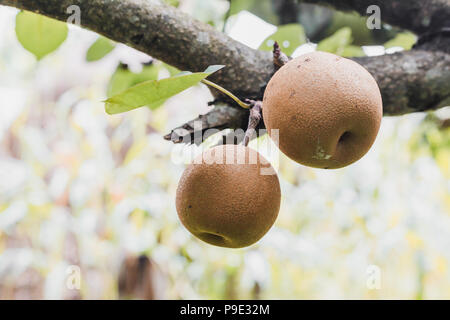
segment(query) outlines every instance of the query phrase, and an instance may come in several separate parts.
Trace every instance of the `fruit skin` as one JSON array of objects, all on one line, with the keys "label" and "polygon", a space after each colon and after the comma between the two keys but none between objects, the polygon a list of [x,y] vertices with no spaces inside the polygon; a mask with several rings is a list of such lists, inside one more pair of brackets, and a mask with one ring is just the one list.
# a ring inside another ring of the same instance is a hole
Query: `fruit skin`
[{"label": "fruit skin", "polygon": [[263,104],[263,119],[269,134],[273,135],[272,129],[279,129],[279,149],[293,160],[301,164],[313,167],[328,169],[344,167],[358,160],[369,150],[376,138],[382,118],[382,100],[379,88],[375,80],[368,71],[356,62],[326,52],[312,52],[293,59],[277,71],[269,82],[264,95]]},{"label": "fruit skin", "polygon": [[205,242],[222,247],[239,248],[248,246],[258,241],[271,227],[277,218],[280,206],[281,194],[279,180],[273,168],[267,160],[257,152],[241,145],[221,145],[207,150],[200,156],[186,169],[181,178],[178,186],[176,198],[176,206],[179,217],[184,226],[194,235]]}]

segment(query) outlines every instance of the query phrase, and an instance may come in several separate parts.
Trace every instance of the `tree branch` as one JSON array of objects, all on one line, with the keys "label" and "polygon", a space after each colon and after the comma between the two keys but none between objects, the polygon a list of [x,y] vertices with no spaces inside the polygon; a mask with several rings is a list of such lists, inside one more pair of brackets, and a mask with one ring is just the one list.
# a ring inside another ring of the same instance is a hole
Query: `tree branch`
[{"label": "tree branch", "polygon": [[172,130],[171,133],[167,134],[164,138],[175,143],[191,143],[199,145],[206,139],[218,131],[226,129],[234,129],[245,128],[249,113],[249,109],[237,108],[231,107],[227,105],[220,104],[204,115],[201,115]]},{"label": "tree branch", "polygon": [[450,54],[439,51],[411,50],[392,54],[374,57],[365,57],[353,59],[362,65],[374,76],[381,90],[383,101],[384,115],[399,115],[414,112],[432,110],[449,105],[450,91]]},{"label": "tree branch", "polygon": [[[261,100],[266,84],[275,71],[271,53],[254,50],[236,41],[207,25],[199,22],[175,8],[166,5],[157,0],[0,0],[1,4],[31,11],[64,21],[70,16],[66,11],[69,6],[76,4],[81,8],[81,25],[118,42],[124,43],[178,68],[183,70],[198,71],[204,70],[208,65],[223,64],[227,66],[212,76],[212,80],[234,93],[242,100],[246,99]],[[370,71],[377,81],[382,93],[385,115],[397,115],[412,112],[430,110],[449,104],[450,96],[450,53],[438,47],[444,44],[444,39],[434,39],[435,51],[419,49],[389,55],[354,59]],[[382,10],[382,17],[387,22],[421,33],[431,27],[441,27],[450,21],[450,6],[447,0],[437,0],[423,1],[419,0],[399,1],[360,0],[346,1],[308,0],[308,2],[330,4],[339,9],[355,9],[364,15],[368,4],[378,4]],[[231,103],[217,111],[213,109],[205,128],[245,128],[248,118],[248,111],[239,110]],[[219,113],[228,117],[215,117]],[[447,37],[445,43],[447,49],[449,41]],[[416,13],[415,17],[411,18],[411,13]]]},{"label": "tree branch", "polygon": [[103,35],[115,41],[126,44],[180,69],[196,72],[202,71],[210,65],[219,64],[227,65],[223,69],[211,76],[211,80],[231,91],[241,99],[257,97],[261,95],[274,69],[270,62],[272,57],[271,53],[254,50],[232,39],[208,25],[198,21],[174,7],[165,4],[158,0],[0,0],[0,5],[6,5],[42,14],[66,22],[70,15],[65,11],[72,5],[78,5],[81,10],[81,26]]}]

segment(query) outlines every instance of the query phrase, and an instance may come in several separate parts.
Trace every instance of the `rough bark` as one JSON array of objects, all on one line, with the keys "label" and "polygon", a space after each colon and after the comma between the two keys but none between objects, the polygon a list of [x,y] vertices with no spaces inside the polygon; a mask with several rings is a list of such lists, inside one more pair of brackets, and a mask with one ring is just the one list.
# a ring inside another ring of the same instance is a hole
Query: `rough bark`
[{"label": "rough bark", "polygon": [[[211,79],[234,93],[242,100],[246,98],[260,100],[266,84],[274,72],[274,68],[271,53],[254,50],[236,41],[207,25],[199,22],[175,8],[166,5],[157,0],[0,0],[0,4],[36,12],[65,22],[70,15],[66,12],[68,7],[75,4],[81,8],[81,25],[118,42],[124,43],[176,67],[183,70],[198,71],[205,69],[208,65],[223,64],[228,66],[216,74]],[[372,73],[379,85],[383,97],[385,115],[396,115],[419,111],[431,110],[448,104],[450,97],[450,67],[449,38],[439,36],[429,43],[413,50],[384,56],[359,58],[355,59]],[[308,0],[307,2],[331,5],[339,9],[353,9],[364,15],[368,5],[376,4],[380,6],[383,19],[389,23],[420,33],[447,26],[450,20],[450,5],[448,0],[436,0],[424,1],[418,0],[402,1],[352,0],[354,1]],[[213,128],[222,128],[224,119],[228,119],[225,127],[241,126],[247,122],[248,111],[236,111],[234,105],[231,103],[220,110],[221,117],[209,117],[219,119],[217,123],[210,121],[204,125]]]},{"label": "rough bark", "polygon": [[[175,143],[193,143],[199,145],[205,139],[216,133],[215,130],[220,131],[226,129],[237,129],[246,127],[249,111],[239,107],[233,107],[223,104],[219,104],[212,109],[211,111],[204,115],[199,115],[197,118],[193,119],[178,127],[173,129],[171,133],[167,134],[164,138]],[[199,131],[195,124],[201,124],[201,128]],[[200,132],[202,134],[193,134],[196,132]]]},{"label": "rough bark", "polygon": [[386,115],[398,115],[413,112],[437,109],[446,105],[450,105],[449,101],[450,95],[450,55],[440,51],[411,50],[413,51],[402,52],[394,54],[375,57],[354,58],[354,60],[366,67],[375,78],[380,87],[382,93],[384,113]]},{"label": "rough bark", "polygon": [[254,50],[230,38],[223,33],[194,19],[174,7],[166,5],[158,0],[0,0],[0,5],[6,5],[42,14],[63,21],[67,21],[69,14],[65,11],[72,5],[78,5],[81,10],[81,26],[103,35],[115,41],[126,44],[180,69],[196,72],[205,70],[209,65],[221,64],[227,67],[213,75],[211,79],[234,93],[241,98],[255,98],[262,93],[274,68],[270,62],[272,58],[271,53]]}]

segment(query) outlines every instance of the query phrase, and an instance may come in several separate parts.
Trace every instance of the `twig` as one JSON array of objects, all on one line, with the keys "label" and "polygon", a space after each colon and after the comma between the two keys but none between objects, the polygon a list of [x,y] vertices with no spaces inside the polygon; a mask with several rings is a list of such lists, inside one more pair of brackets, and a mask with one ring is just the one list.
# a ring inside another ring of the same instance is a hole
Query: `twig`
[{"label": "twig", "polygon": [[273,62],[275,66],[279,68],[283,66],[287,63],[289,62],[289,57],[280,50],[279,44],[275,41],[275,42],[273,46],[274,47],[273,52]]},{"label": "twig", "polygon": [[262,101],[257,101],[246,99],[246,103],[247,101],[251,106],[248,124],[243,143],[244,146],[248,146],[250,140],[253,138],[256,133],[256,129],[260,122],[262,118]]},{"label": "twig", "polygon": [[217,132],[228,128],[232,129],[245,128],[248,111],[242,108],[233,107],[223,104],[219,104],[213,108],[207,113],[189,121],[178,127],[173,129],[170,133],[164,136],[164,139],[175,143],[200,144],[211,135]]}]

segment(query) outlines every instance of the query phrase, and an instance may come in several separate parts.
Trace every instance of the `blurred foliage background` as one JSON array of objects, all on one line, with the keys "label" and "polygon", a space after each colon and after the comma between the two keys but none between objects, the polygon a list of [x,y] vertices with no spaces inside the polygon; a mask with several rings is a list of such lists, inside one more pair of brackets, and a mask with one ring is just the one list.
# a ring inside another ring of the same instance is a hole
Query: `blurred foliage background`
[{"label": "blurred foliage background", "polygon": [[[120,115],[106,115],[102,101],[107,97],[143,80],[167,77],[177,71],[143,54],[71,25],[67,37],[61,47],[38,60],[19,43],[15,33],[16,10],[0,6],[0,299],[115,299],[119,298],[172,299],[329,299],[404,298],[409,299],[450,298],[450,132],[448,107],[433,113],[384,118],[376,143],[364,158],[350,167],[332,171],[318,170],[297,165],[282,155],[277,161],[283,196],[280,214],[276,224],[260,242],[249,248],[234,250],[210,246],[192,237],[178,222],[174,200],[178,180],[185,166],[174,159],[174,146],[161,137],[172,128],[208,110],[207,102],[213,99],[205,86],[196,86],[152,109],[142,108]],[[276,1],[231,1],[219,0],[179,0],[171,4],[254,48],[269,50],[274,40],[279,40],[284,51],[295,56],[315,49],[333,52],[345,56],[375,55],[410,49],[416,36],[388,26],[373,32],[365,28],[365,18],[307,5],[290,17],[282,14]],[[379,286],[372,286],[372,270],[379,270]],[[254,145],[268,139],[262,136]],[[186,147],[184,151],[189,152],[196,147]]]}]

